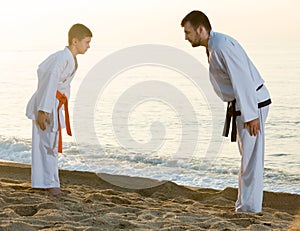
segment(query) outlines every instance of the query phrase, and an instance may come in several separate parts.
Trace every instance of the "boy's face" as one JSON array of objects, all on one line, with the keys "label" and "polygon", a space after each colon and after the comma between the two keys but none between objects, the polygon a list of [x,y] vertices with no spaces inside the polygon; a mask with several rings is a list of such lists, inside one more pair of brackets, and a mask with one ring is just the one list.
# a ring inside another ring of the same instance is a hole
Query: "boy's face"
[{"label": "boy's face", "polygon": [[85,37],[85,38],[79,41],[79,40],[75,38],[73,41],[73,43],[77,51],[77,54],[84,54],[90,47],[91,37]]}]

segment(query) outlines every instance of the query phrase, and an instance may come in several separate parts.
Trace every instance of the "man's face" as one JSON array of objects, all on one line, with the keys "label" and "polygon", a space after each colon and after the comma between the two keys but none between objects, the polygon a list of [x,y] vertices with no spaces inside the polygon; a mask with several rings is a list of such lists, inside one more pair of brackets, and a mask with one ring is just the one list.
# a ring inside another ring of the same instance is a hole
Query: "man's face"
[{"label": "man's face", "polygon": [[90,47],[91,37],[85,37],[85,38],[79,41],[78,39],[75,44],[78,54],[84,54]]},{"label": "man's face", "polygon": [[200,35],[194,28],[190,23],[191,22],[186,22],[184,26],[185,40],[188,40],[194,48],[195,47],[200,46],[201,44],[201,40]]}]

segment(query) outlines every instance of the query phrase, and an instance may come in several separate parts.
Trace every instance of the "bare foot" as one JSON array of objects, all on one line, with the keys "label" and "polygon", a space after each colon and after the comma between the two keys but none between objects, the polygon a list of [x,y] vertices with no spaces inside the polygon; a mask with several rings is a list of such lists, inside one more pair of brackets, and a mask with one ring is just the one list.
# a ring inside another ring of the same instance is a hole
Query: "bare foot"
[{"label": "bare foot", "polygon": [[67,194],[67,193],[63,191],[59,188],[48,188],[47,191],[53,196],[57,196],[55,197],[62,196],[63,196]]}]

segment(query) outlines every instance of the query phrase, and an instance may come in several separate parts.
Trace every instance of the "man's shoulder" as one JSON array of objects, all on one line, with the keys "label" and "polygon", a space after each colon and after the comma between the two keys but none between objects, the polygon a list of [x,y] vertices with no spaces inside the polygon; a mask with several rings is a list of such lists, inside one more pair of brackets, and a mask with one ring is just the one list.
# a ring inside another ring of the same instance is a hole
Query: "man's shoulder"
[{"label": "man's shoulder", "polygon": [[221,51],[233,45],[238,43],[234,38],[226,34],[221,33],[217,32],[212,32],[211,35],[211,49],[215,51]]}]

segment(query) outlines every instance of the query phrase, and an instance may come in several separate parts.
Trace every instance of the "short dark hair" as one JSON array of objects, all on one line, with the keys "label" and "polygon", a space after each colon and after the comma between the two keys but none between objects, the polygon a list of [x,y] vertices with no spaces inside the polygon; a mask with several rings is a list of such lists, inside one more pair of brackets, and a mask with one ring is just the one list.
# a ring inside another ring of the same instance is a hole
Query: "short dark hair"
[{"label": "short dark hair", "polygon": [[184,27],[184,26],[187,22],[191,22],[190,23],[195,29],[200,25],[204,26],[207,31],[210,32],[212,28],[210,22],[208,18],[203,12],[199,11],[192,11],[183,18],[181,22],[181,26]]},{"label": "short dark hair", "polygon": [[72,43],[73,38],[75,38],[79,39],[79,41],[85,38],[86,37],[92,37],[92,33],[89,28],[88,29],[85,25],[77,23],[78,24],[74,24],[70,29],[68,33],[68,41],[70,46]]}]

